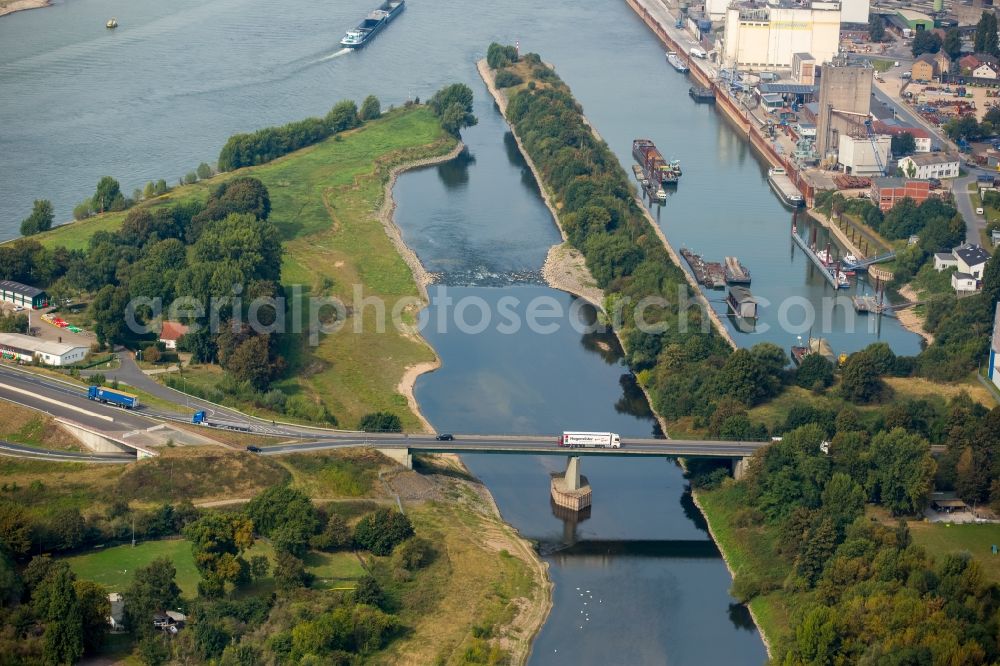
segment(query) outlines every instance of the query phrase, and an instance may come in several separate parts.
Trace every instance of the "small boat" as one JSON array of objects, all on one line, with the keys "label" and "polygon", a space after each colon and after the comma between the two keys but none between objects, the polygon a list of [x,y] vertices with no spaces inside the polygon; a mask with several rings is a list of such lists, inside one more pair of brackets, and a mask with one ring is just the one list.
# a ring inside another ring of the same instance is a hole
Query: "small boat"
[{"label": "small boat", "polygon": [[836,271],[835,275],[835,279],[837,283],[836,286],[838,289],[842,289],[849,288],[850,284],[848,275],[842,271]]},{"label": "small boat", "polygon": [[824,265],[828,266],[832,266],[835,262],[832,252],[829,248],[821,249],[812,248],[817,257]]},{"label": "small boat", "polygon": [[116,18],[112,17],[106,23],[106,28],[110,29],[114,29],[118,27],[118,22]]},{"label": "small boat", "polygon": [[665,203],[667,196],[666,190],[661,186],[656,188],[655,195],[656,200],[660,203]]},{"label": "small boat", "polygon": [[715,103],[715,93],[712,89],[696,85],[689,88],[689,94],[695,102],[711,103]]},{"label": "small boat", "polygon": [[675,51],[670,51],[666,53],[666,60],[675,70],[681,73],[688,73],[689,69],[688,67],[681,57]]},{"label": "small boat", "polygon": [[365,44],[379,32],[391,21],[402,12],[405,7],[405,0],[387,0],[374,10],[354,29],[348,31],[340,42],[341,46],[348,48],[359,48]]}]

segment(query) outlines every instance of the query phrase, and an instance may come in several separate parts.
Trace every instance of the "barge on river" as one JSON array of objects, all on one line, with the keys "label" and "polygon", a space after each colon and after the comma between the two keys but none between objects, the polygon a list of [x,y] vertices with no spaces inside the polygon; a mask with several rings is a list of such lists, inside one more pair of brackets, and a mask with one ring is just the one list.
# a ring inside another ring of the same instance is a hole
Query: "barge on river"
[{"label": "barge on river", "polygon": [[740,263],[737,257],[731,256],[725,257],[725,279],[728,284],[751,284],[751,276],[750,271]]},{"label": "barge on river", "polygon": [[666,52],[666,60],[676,71],[685,74],[689,72],[689,68],[680,55],[673,51]]},{"label": "barge on river", "polygon": [[340,42],[341,46],[353,49],[360,48],[377,35],[384,27],[401,13],[405,7],[405,0],[387,0],[370,13],[355,29],[348,31]]},{"label": "barge on river", "polygon": [[680,252],[683,257],[690,267],[693,275],[698,283],[711,289],[720,289],[725,287],[726,283],[725,271],[721,263],[715,262],[706,262],[701,255],[696,254],[686,248],[682,248]]},{"label": "barge on river", "polygon": [[689,88],[689,94],[695,102],[706,103],[714,103],[716,99],[715,93],[713,89],[696,85]]},{"label": "barge on river", "polygon": [[750,321],[754,321],[758,318],[757,303],[749,289],[745,287],[737,285],[730,287],[726,300],[732,314],[739,318]]},{"label": "barge on river", "polygon": [[772,188],[782,201],[785,204],[793,208],[801,207],[804,203],[804,199],[801,193],[788,176],[785,168],[775,167],[768,170],[768,180]]},{"label": "barge on river", "polygon": [[680,162],[676,160],[667,162],[651,139],[635,139],[633,142],[632,153],[642,170],[643,174],[649,182],[650,186],[657,185],[676,185],[682,173]]}]

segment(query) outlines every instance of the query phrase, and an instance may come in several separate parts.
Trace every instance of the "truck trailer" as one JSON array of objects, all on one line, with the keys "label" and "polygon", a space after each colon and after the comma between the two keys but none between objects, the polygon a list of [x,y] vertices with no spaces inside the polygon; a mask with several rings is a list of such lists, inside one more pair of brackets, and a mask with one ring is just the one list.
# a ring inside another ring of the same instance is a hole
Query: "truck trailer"
[{"label": "truck trailer", "polygon": [[608,432],[565,432],[557,439],[557,445],[561,447],[572,448],[621,448],[621,440],[619,434]]},{"label": "truck trailer", "polygon": [[137,396],[119,390],[96,386],[90,386],[88,389],[88,398],[91,400],[96,400],[106,404],[110,404],[129,409],[137,408],[139,404]]},{"label": "truck trailer", "polygon": [[192,424],[200,425],[243,432],[250,432],[256,430],[250,423],[231,421],[213,418],[209,418],[205,411],[196,411],[192,417]]}]

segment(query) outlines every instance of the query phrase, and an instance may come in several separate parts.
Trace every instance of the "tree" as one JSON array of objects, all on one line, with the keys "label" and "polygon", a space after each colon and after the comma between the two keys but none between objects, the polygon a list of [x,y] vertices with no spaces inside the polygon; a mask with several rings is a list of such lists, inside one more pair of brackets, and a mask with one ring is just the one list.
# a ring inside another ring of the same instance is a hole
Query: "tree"
[{"label": "tree", "polygon": [[353,540],[353,534],[346,521],[341,515],[334,513],[329,516],[323,531],[312,538],[311,545],[315,548],[325,551],[334,551],[350,547]]},{"label": "tree", "polygon": [[201,162],[197,168],[196,173],[198,179],[204,180],[210,178],[213,174],[213,170],[211,166],[204,162]]},{"label": "tree", "polygon": [[359,580],[354,590],[353,595],[355,603],[362,604],[384,609],[385,597],[383,590],[374,577],[367,575]]},{"label": "tree", "polygon": [[945,33],[945,37],[942,45],[942,49],[953,62],[961,56],[962,46],[961,32],[956,28],[951,28]]},{"label": "tree", "polygon": [[84,519],[77,508],[66,508],[55,513],[50,520],[48,525],[55,548],[63,550],[71,550],[83,544],[86,529]]},{"label": "tree", "polygon": [[168,558],[156,558],[148,565],[136,570],[132,580],[124,594],[124,616],[126,625],[135,637],[141,638],[148,637],[153,633],[152,618],[153,613],[176,607],[180,598],[180,590],[175,582],[176,570]]},{"label": "tree", "polygon": [[977,53],[986,53],[995,56],[1000,56],[1000,48],[998,48],[998,24],[996,15],[991,12],[984,11],[977,25],[974,40],[974,51]]},{"label": "tree", "polygon": [[952,119],[945,123],[944,130],[948,137],[956,141],[961,139],[968,140],[977,139],[980,135],[981,129],[973,113]]},{"label": "tree", "polygon": [[261,580],[267,577],[270,571],[270,560],[264,555],[255,555],[250,558],[248,563],[252,577],[256,580]]},{"label": "tree", "polygon": [[196,171],[189,171],[182,179],[183,184],[193,184],[198,181],[198,176]]},{"label": "tree", "polygon": [[81,618],[84,649],[86,653],[95,654],[101,649],[107,636],[109,627],[107,618],[111,615],[111,608],[107,591],[104,587],[91,581],[78,580],[74,582]]},{"label": "tree", "polygon": [[238,382],[247,382],[255,391],[266,392],[274,375],[274,368],[270,360],[269,342],[269,336],[265,335],[251,336],[240,343],[226,359],[224,367]]},{"label": "tree", "polygon": [[33,209],[31,214],[21,222],[20,231],[23,236],[27,236],[51,229],[54,218],[53,208],[50,200],[34,200]]},{"label": "tree", "polygon": [[68,664],[77,662],[83,654],[84,649],[83,622],[74,583],[75,577],[66,562],[59,562],[52,565],[48,573],[40,584],[32,593],[32,605],[36,615],[46,624],[43,639],[43,658],[46,664]]},{"label": "tree", "polygon": [[440,120],[445,131],[457,136],[461,128],[475,125],[478,121],[472,112],[473,94],[471,88],[464,84],[453,84],[443,88],[433,95],[429,102],[431,109]]},{"label": "tree", "polygon": [[98,182],[95,193],[92,199],[92,206],[95,211],[101,213],[112,210],[120,210],[124,209],[124,198],[121,192],[118,181],[109,176],[104,176]]},{"label": "tree", "polygon": [[839,534],[863,512],[865,501],[865,493],[863,488],[848,475],[842,472],[838,472],[833,474],[825,486],[822,495],[822,506],[824,514],[831,519],[836,530]]},{"label": "tree", "polygon": [[833,364],[819,353],[812,353],[805,356],[795,374],[795,383],[800,387],[813,390],[821,390],[832,385],[834,379]]},{"label": "tree", "polygon": [[153,181],[149,181],[144,187],[142,197],[146,200],[150,199],[156,196],[156,189],[155,185]]},{"label": "tree", "polygon": [[908,433],[900,427],[887,432],[881,432],[872,439],[870,457],[873,467],[868,484],[869,495],[890,510],[894,515],[915,514],[924,507],[931,485],[936,467],[927,442],[920,436]]},{"label": "tree", "polygon": [[983,273],[983,279],[982,292],[985,298],[989,299],[991,305],[990,310],[992,311],[1000,298],[1000,262],[997,258],[998,251],[994,249],[994,254],[985,266]]},{"label": "tree", "polygon": [[810,610],[795,631],[796,647],[801,657],[801,663],[788,659],[785,663],[824,664],[832,664],[837,662],[839,642],[835,611],[829,608],[819,606]]},{"label": "tree", "polygon": [[155,195],[159,196],[169,191],[169,189],[165,179],[160,179],[156,181],[155,188]]},{"label": "tree", "polygon": [[361,121],[367,121],[377,119],[381,116],[381,111],[379,99],[373,95],[370,95],[365,98],[359,112],[359,117]]},{"label": "tree", "polygon": [[885,28],[883,19],[879,14],[872,12],[870,16],[868,29],[871,42],[882,42],[885,36]]},{"label": "tree", "polygon": [[342,132],[356,127],[360,124],[359,119],[357,106],[355,102],[351,100],[343,100],[335,105],[327,115],[326,120],[330,131],[334,133]]},{"label": "tree", "polygon": [[149,635],[138,642],[137,649],[138,654],[142,662],[147,666],[161,666],[169,661],[170,657],[170,652],[163,636]]},{"label": "tree", "polygon": [[94,214],[92,201],[91,199],[87,199],[73,208],[73,219],[79,221],[90,217]]},{"label": "tree", "polygon": [[487,52],[487,63],[490,68],[495,70],[501,68],[506,67],[514,63],[518,62],[518,52],[516,46],[510,45],[502,45],[494,42],[489,45]]},{"label": "tree", "polygon": [[918,30],[912,42],[912,52],[915,58],[925,53],[935,54],[942,48],[942,41],[940,35],[928,30]]},{"label": "tree", "polygon": [[366,414],[362,417],[359,423],[359,429],[365,432],[402,432],[402,426],[401,419],[397,415],[387,412],[376,412]]},{"label": "tree", "polygon": [[124,287],[107,284],[98,291],[90,306],[90,313],[94,323],[94,332],[100,344],[115,344],[124,342],[127,338],[128,334],[125,312],[130,299],[128,292]]},{"label": "tree", "polygon": [[763,343],[750,350],[738,349],[728,357],[716,378],[716,384],[720,392],[733,397],[747,406],[752,406],[776,394],[780,388],[781,382],[780,374],[785,353],[768,343]]},{"label": "tree", "polygon": [[5,550],[16,557],[24,556],[30,551],[32,543],[32,523],[26,510],[18,503],[8,500],[0,501],[0,550]]},{"label": "tree", "polygon": [[840,393],[843,398],[855,403],[865,404],[876,400],[882,393],[884,385],[879,375],[877,364],[872,355],[861,350],[851,355],[843,367]]},{"label": "tree", "polygon": [[241,584],[249,578],[249,567],[239,555],[253,544],[253,522],[248,518],[239,514],[208,513],[184,528],[184,535],[191,543],[196,565],[201,573],[204,580],[199,589],[207,596],[215,596],[223,592],[225,583]]},{"label": "tree", "polygon": [[908,132],[903,133],[893,136],[891,140],[891,150],[894,156],[903,156],[913,154],[916,150],[915,140],[912,134]]},{"label": "tree", "polygon": [[808,530],[803,549],[796,561],[796,573],[804,579],[810,586],[814,585],[822,573],[827,561],[832,555],[837,545],[837,532],[832,519],[826,517],[816,526]]},{"label": "tree", "polygon": [[290,553],[282,551],[277,553],[274,571],[275,584],[278,590],[287,592],[300,587],[309,586],[310,577],[305,570],[303,561]]},{"label": "tree", "polygon": [[354,539],[357,544],[377,555],[388,556],[397,545],[413,535],[413,528],[411,522],[404,514],[385,508],[380,508],[362,518],[355,527]]}]

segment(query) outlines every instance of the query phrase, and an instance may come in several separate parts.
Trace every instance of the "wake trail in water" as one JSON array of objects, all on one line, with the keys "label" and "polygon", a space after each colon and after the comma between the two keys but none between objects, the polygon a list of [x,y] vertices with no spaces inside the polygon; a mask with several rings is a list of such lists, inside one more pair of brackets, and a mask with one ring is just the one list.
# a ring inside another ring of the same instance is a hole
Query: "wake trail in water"
[{"label": "wake trail in water", "polygon": [[312,64],[315,64],[327,61],[350,53],[353,50],[349,48],[343,48],[343,49],[323,57],[317,60]]}]

